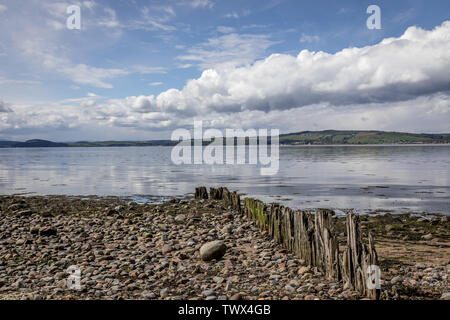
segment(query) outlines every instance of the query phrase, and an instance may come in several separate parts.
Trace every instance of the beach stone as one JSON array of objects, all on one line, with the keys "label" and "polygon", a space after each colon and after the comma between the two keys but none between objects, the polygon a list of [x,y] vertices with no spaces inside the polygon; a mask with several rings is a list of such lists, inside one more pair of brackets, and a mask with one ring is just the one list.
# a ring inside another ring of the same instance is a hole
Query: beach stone
[{"label": "beach stone", "polygon": [[392,284],[396,284],[402,282],[402,278],[399,276],[397,276],[393,278],[392,277],[391,282]]},{"label": "beach stone", "polygon": [[299,284],[297,280],[294,279],[290,281],[289,284],[290,286],[295,288],[299,287]]},{"label": "beach stone", "polygon": [[145,299],[152,299],[156,298],[156,295],[152,292],[147,291],[143,291],[141,294],[142,298]]},{"label": "beach stone", "polygon": [[166,298],[168,296],[169,290],[168,288],[163,288],[165,289],[160,290],[160,297],[162,298]]},{"label": "beach stone", "polygon": [[426,267],[426,265],[422,263],[418,263],[417,265],[416,263],[416,268],[419,269],[425,269]]},{"label": "beach stone", "polygon": [[167,244],[165,245],[161,248],[161,252],[164,254],[168,254],[169,253],[173,250],[172,246],[171,246]]},{"label": "beach stone", "polygon": [[296,290],[295,288],[290,285],[286,285],[284,288],[286,291],[291,292],[295,292]]},{"label": "beach stone", "polygon": [[206,290],[202,292],[202,295],[206,297],[213,296],[215,296],[215,292],[212,290]]},{"label": "beach stone", "polygon": [[184,214],[180,214],[178,215],[174,218],[174,221],[177,223],[184,223],[186,219],[186,216]]},{"label": "beach stone", "polygon": [[215,276],[214,278],[213,276],[213,281],[219,284],[223,282],[225,280],[221,277],[219,277]]},{"label": "beach stone", "polygon": [[116,210],[112,208],[108,209],[107,207],[107,215],[110,216],[119,214],[120,213]]},{"label": "beach stone", "polygon": [[228,291],[232,290],[233,286],[232,282],[231,281],[227,281],[225,288],[226,291]]},{"label": "beach stone", "polygon": [[216,241],[209,242],[203,245],[200,249],[200,258],[204,261],[209,261],[213,259],[215,259],[219,260],[226,252],[227,248],[223,241],[218,240]]},{"label": "beach stone", "polygon": [[18,214],[16,215],[21,216],[30,216],[34,213],[30,210],[23,210],[16,213]]},{"label": "beach stone", "polygon": [[243,296],[239,293],[234,294],[233,296],[231,296],[230,300],[236,301],[241,300],[243,300]]},{"label": "beach stone", "polygon": [[7,208],[7,210],[12,211],[16,211],[22,209],[26,207],[25,203],[15,203],[13,204]]},{"label": "beach stone", "polygon": [[55,236],[57,233],[57,229],[52,227],[43,227],[39,229],[39,235],[44,236]]},{"label": "beach stone", "polygon": [[441,297],[442,300],[450,300],[450,292],[445,292],[447,293],[443,293]]},{"label": "beach stone", "polygon": [[299,268],[297,273],[300,275],[302,275],[311,271],[311,269],[309,267],[303,266]]},{"label": "beach stone", "polygon": [[421,238],[425,240],[430,240],[434,237],[433,236],[432,234],[428,234],[421,237]]}]

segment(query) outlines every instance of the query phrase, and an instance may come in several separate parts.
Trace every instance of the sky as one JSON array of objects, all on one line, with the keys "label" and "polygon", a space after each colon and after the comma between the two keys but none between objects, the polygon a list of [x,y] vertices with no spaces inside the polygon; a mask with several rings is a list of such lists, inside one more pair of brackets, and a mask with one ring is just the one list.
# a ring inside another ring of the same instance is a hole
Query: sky
[{"label": "sky", "polygon": [[[262,0],[88,0],[0,0],[0,140],[24,140],[37,138],[55,141],[141,140],[170,139],[171,133],[178,128],[193,128],[194,120],[203,120],[204,127],[245,129],[254,128],[280,129],[281,133],[326,129],[349,130],[378,130],[429,133],[450,132],[450,0],[412,0],[382,1],[342,0],[338,1]],[[366,11],[371,4],[379,6],[381,14],[381,29],[368,29],[366,21],[372,15]],[[69,29],[65,23],[71,15],[66,9],[73,4],[80,7],[81,29]]]}]

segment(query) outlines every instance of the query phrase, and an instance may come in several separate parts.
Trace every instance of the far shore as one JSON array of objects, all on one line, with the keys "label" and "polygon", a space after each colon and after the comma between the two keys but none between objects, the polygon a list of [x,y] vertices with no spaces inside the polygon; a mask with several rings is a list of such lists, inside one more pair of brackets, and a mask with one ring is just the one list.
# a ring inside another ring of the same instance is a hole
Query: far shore
[{"label": "far shore", "polygon": [[[417,143],[377,144],[284,144],[280,143],[280,147],[429,147],[444,146],[442,147],[450,146],[450,143]],[[172,145],[109,145],[73,145],[59,146],[26,146],[8,147],[4,147],[0,146],[0,150],[5,149],[28,149],[32,148],[36,149],[63,148],[120,148],[143,147],[165,147],[172,148],[177,142]]]}]

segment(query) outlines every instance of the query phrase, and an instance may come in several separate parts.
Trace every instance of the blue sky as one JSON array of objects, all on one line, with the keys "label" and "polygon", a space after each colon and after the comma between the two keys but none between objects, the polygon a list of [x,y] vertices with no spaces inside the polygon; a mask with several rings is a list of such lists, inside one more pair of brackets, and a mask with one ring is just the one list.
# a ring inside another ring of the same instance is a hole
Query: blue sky
[{"label": "blue sky", "polygon": [[[368,129],[437,132],[449,131],[449,78],[439,73],[450,63],[447,53],[448,27],[443,23],[450,19],[450,2],[434,0],[362,1],[234,0],[152,1],[112,1],[0,0],[0,139],[24,139],[38,137],[61,141],[111,139],[119,140],[169,138],[173,128],[192,126],[193,119],[204,119],[211,127],[279,127],[283,132],[304,130],[339,129]],[[73,4],[80,5],[82,30],[68,30],[65,25],[67,17],[66,8]],[[382,30],[370,30],[366,27],[367,7],[374,3],[381,8]],[[360,67],[351,72],[350,59],[342,59],[340,51],[361,48],[351,54]],[[433,59],[440,65],[422,66],[413,59]],[[291,74],[282,67],[296,69],[298,78],[284,81]],[[365,86],[347,83],[348,79],[360,77]],[[369,79],[363,66],[369,62],[373,77]],[[404,63],[405,50],[410,50],[410,63]],[[395,43],[380,45],[383,39],[397,39]],[[435,51],[425,49],[427,44],[436,45]],[[260,66],[266,59],[271,68]],[[389,66],[389,59],[400,61]],[[409,28],[417,28],[404,37]],[[424,38],[418,30],[428,32]],[[387,121],[386,112],[392,115]],[[341,77],[326,82],[337,75]]]}]

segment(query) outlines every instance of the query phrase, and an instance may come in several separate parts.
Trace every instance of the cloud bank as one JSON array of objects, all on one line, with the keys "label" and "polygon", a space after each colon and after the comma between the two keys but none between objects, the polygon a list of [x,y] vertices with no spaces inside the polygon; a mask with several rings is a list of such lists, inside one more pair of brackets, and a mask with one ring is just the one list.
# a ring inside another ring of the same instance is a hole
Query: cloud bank
[{"label": "cloud bank", "polygon": [[200,78],[189,81],[182,90],[172,89],[162,93],[156,97],[152,96],[147,97],[150,109],[162,111],[179,111],[200,114],[207,110],[239,111],[248,110],[282,110],[315,104],[346,105],[395,102],[409,100],[421,96],[450,90],[450,22],[446,22],[430,32],[416,27],[410,27],[400,38],[389,38],[376,45],[360,48],[348,48],[334,54],[304,50],[296,56],[281,54],[274,54],[265,59],[248,66],[218,70],[210,69],[203,72]]},{"label": "cloud bank", "polygon": [[[43,125],[73,125],[85,123],[93,123],[106,126],[131,128],[135,130],[169,130],[181,126],[192,126],[193,119],[205,119],[210,126],[267,127],[279,127],[285,132],[294,130],[334,128],[339,129],[368,129],[422,131],[449,131],[448,118],[450,105],[450,20],[432,30],[410,27],[399,37],[386,39],[375,45],[359,48],[347,48],[334,54],[304,50],[297,55],[275,54],[253,63],[243,61],[204,70],[199,78],[189,80],[182,89],[170,89],[157,95],[145,95],[99,101],[95,101],[88,97],[84,101],[66,108],[64,112],[52,110],[52,116],[42,111],[33,111],[34,126],[41,119]],[[192,56],[184,56],[184,60],[211,61],[205,54],[214,54],[221,61],[220,50],[210,52],[202,49],[215,43],[208,43],[192,50]],[[14,115],[6,114],[6,122],[2,127],[11,129],[30,125],[29,114],[23,113],[19,120],[16,111]],[[224,34],[225,46],[238,39],[231,34]],[[270,45],[265,38],[261,38],[264,47]],[[244,44],[235,42],[239,52]],[[107,73],[101,76],[107,78]]]}]

